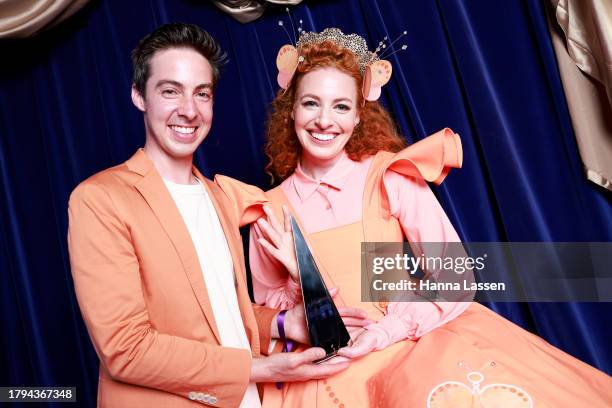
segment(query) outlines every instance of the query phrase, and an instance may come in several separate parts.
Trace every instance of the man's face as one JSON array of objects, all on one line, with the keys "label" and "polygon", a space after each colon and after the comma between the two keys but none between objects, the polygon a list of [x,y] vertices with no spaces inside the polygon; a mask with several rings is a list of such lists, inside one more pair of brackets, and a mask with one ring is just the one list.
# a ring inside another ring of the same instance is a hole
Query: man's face
[{"label": "man's face", "polygon": [[139,109],[144,112],[146,133],[145,151],[154,159],[169,161],[185,159],[191,159],[194,152],[209,132],[213,116],[212,69],[207,59],[197,52],[188,48],[171,48],[155,52],[150,61],[150,76],[146,83],[146,96],[140,95],[136,89],[132,88],[132,100]]}]

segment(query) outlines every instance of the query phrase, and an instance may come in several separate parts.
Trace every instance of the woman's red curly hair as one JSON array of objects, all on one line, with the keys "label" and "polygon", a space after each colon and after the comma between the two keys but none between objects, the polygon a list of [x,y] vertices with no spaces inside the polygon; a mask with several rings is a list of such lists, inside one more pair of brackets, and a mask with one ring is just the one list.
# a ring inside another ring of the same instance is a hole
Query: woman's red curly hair
[{"label": "woman's red curly hair", "polygon": [[375,154],[379,151],[398,152],[406,146],[405,140],[398,134],[395,126],[388,112],[377,102],[364,101],[361,91],[362,83],[362,77],[355,55],[350,51],[337,45],[329,40],[320,43],[306,44],[300,48],[300,54],[305,60],[299,63],[295,74],[287,91],[280,90],[272,103],[268,118],[267,125],[265,152],[269,160],[266,170],[273,178],[278,177],[281,181],[293,173],[297,165],[302,149],[295,132],[294,125],[291,115],[293,109],[296,89],[300,79],[307,73],[323,67],[333,67],[355,78],[358,90],[357,103],[359,107],[360,124],[356,126],[351,137],[345,147],[345,151],[352,160],[358,161],[367,156]]}]

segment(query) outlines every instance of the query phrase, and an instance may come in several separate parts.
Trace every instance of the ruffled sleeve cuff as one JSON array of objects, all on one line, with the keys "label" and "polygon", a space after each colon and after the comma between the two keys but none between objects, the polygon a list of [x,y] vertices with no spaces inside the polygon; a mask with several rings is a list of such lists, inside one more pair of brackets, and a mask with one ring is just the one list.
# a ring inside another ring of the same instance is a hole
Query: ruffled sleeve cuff
[{"label": "ruffled sleeve cuff", "polygon": [[376,323],[366,326],[366,329],[374,331],[378,334],[377,350],[383,349],[397,342],[405,339],[416,340],[433,330],[447,323],[462,314],[469,306],[471,302],[435,302],[422,301],[418,302],[391,302],[387,310],[387,314]]},{"label": "ruffled sleeve cuff", "polygon": [[364,327],[368,330],[377,334],[376,350],[381,350],[399,341],[409,338],[409,328],[406,324],[403,319],[396,315],[386,315],[375,323]]},{"label": "ruffled sleeve cuff", "polygon": [[285,309],[287,310],[302,302],[302,297],[300,285],[295,283],[289,276],[286,281],[282,286],[272,289],[267,289],[264,296],[263,303],[269,307],[273,307],[279,309]]},{"label": "ruffled sleeve cuff", "polygon": [[290,277],[287,280],[286,291],[288,300],[292,302],[294,305],[302,302],[302,296],[300,284],[296,282]]},{"label": "ruffled sleeve cuff", "polygon": [[411,145],[392,156],[385,168],[410,177],[420,178],[438,185],[444,180],[452,168],[460,168],[462,165],[463,157],[462,146],[460,137],[449,128],[445,128]]}]

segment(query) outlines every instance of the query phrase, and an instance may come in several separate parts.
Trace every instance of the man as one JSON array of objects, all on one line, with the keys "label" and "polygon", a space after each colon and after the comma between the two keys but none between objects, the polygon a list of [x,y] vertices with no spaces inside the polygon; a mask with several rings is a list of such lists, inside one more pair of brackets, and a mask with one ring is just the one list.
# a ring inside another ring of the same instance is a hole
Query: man
[{"label": "man", "polygon": [[201,403],[222,407],[256,407],[260,405],[255,382],[297,381],[329,376],[346,368],[347,363],[314,365],[313,361],[325,355],[322,349],[312,348],[300,353],[286,353],[263,357],[259,355],[267,352],[271,336],[278,337],[278,329],[283,327],[287,337],[302,342],[306,340],[303,314],[298,307],[279,316],[277,310],[252,305],[248,297],[241,243],[236,223],[229,214],[232,204],[216,185],[204,178],[192,164],[194,152],[209,132],[213,115],[214,90],[224,56],[214,39],[195,25],[169,24],[161,27],[141,41],[132,54],[134,71],[132,101],[143,112],[146,131],[145,146],[126,162],[97,174],[80,184],[72,193],[69,205],[69,246],[73,278],[81,311],[100,360],[98,407],[187,407]]}]

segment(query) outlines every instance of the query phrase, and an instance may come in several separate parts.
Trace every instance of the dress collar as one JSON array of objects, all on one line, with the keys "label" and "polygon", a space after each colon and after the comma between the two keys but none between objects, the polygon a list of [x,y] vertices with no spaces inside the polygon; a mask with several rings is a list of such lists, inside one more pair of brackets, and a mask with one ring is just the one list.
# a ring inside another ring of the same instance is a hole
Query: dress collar
[{"label": "dress collar", "polygon": [[303,202],[310,198],[320,185],[327,185],[337,190],[341,190],[348,179],[348,177],[356,163],[350,159],[344,150],[343,150],[339,159],[334,165],[320,180],[316,180],[304,173],[299,162],[299,160],[292,178],[292,183],[301,201]]}]

